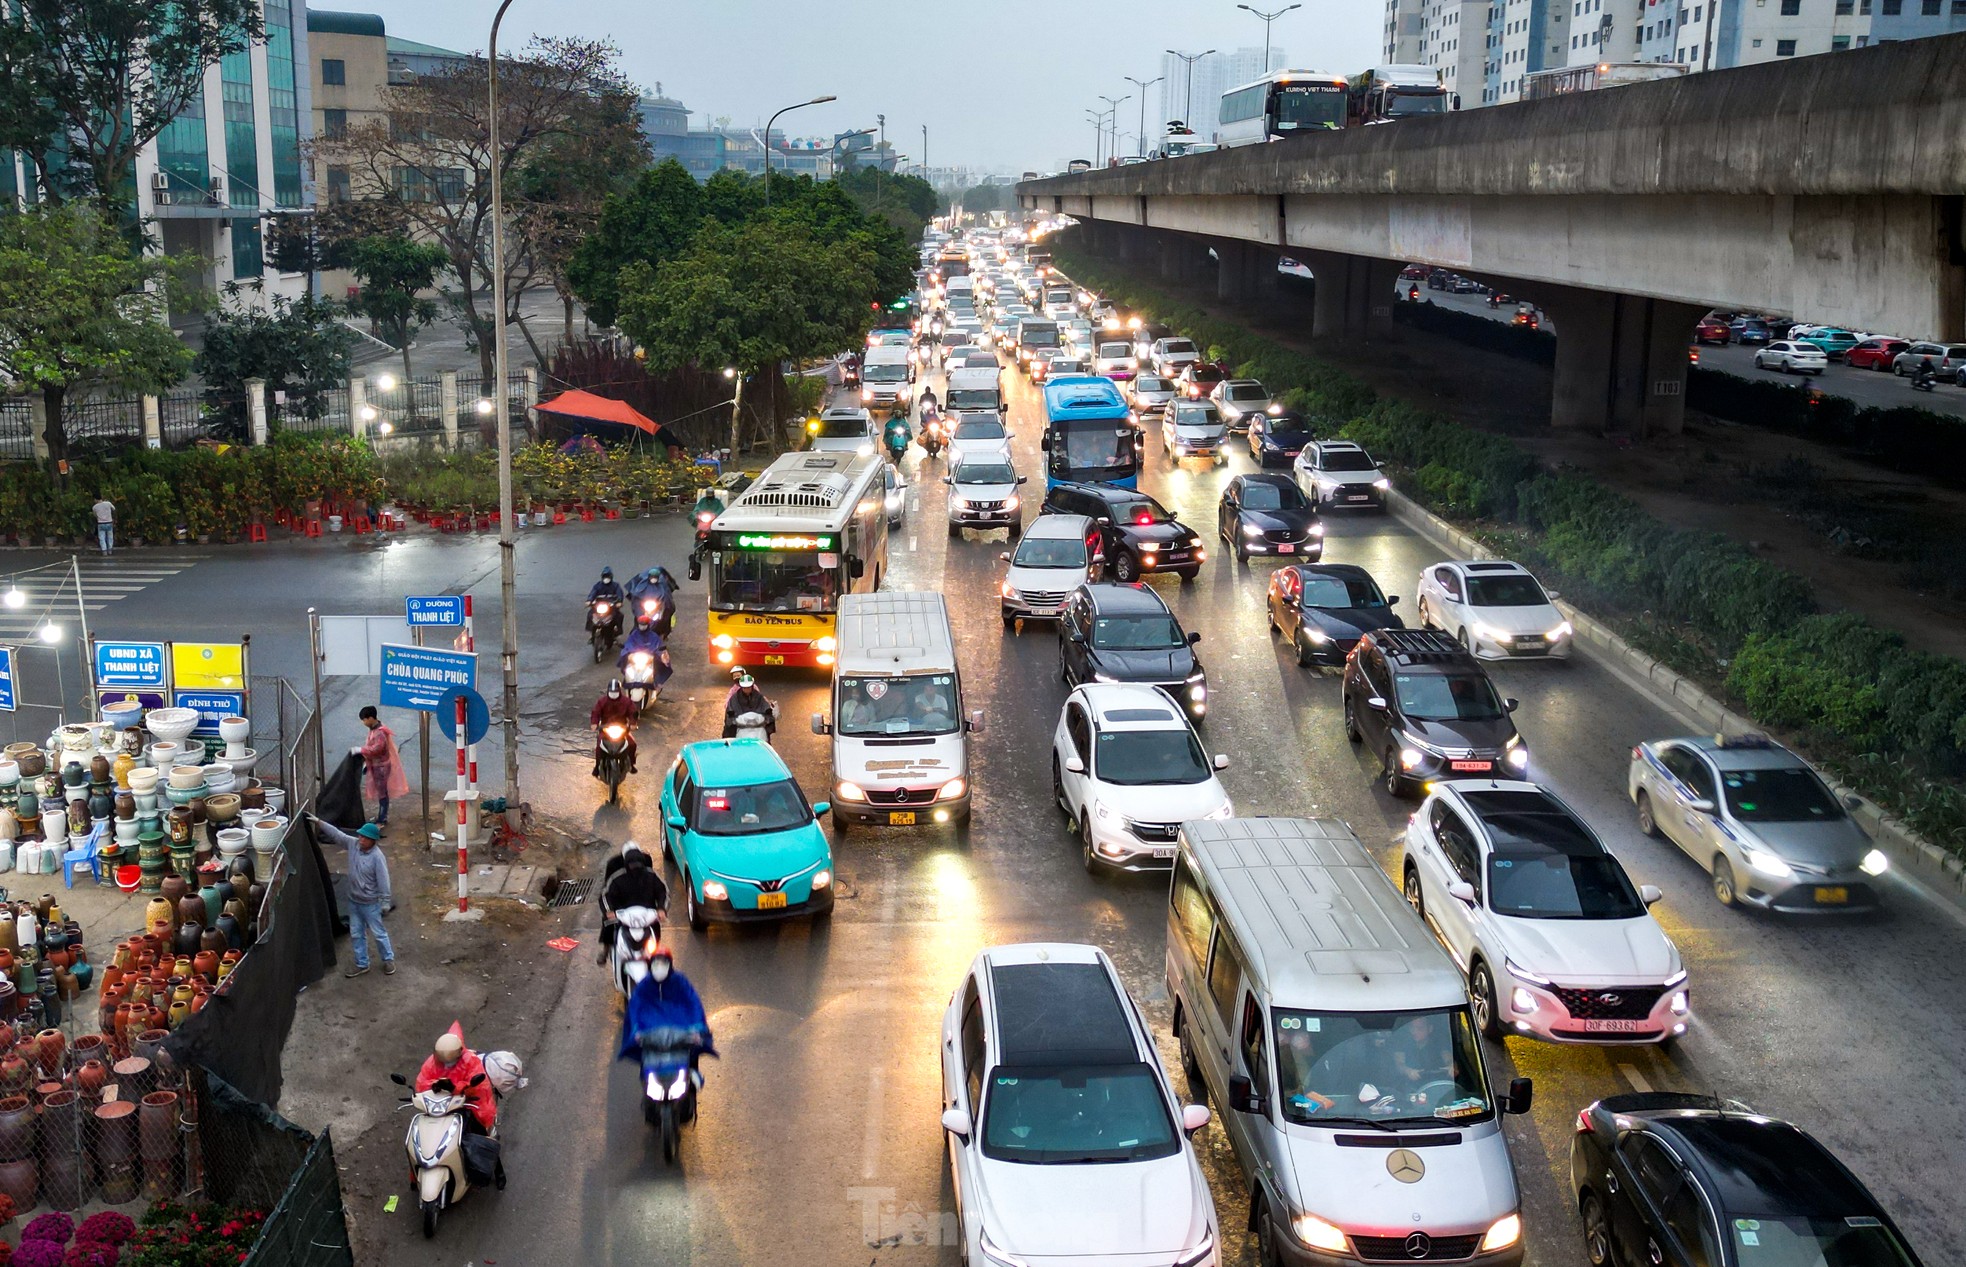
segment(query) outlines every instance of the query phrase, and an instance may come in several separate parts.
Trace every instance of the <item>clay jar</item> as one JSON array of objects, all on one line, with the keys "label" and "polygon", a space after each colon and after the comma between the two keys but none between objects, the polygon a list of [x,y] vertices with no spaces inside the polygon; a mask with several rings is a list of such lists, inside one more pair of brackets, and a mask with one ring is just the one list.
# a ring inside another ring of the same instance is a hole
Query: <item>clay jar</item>
[{"label": "clay jar", "polygon": [[113,779],[113,768],[108,757],[99,753],[91,757],[89,769],[91,782],[98,784],[107,784]]},{"label": "clay jar", "polygon": [[66,1037],[60,1029],[49,1028],[41,1031],[36,1037],[41,1069],[43,1073],[50,1077],[58,1077],[61,1071],[62,1058],[66,1048]]}]

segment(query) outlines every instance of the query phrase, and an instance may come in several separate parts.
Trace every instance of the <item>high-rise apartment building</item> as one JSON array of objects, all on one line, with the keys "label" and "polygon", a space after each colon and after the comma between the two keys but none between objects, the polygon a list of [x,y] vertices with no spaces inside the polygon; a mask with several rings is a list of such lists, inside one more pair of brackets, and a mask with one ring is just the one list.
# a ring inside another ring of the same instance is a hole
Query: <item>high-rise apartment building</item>
[{"label": "high-rise apartment building", "polygon": [[[1259,46],[1212,52],[1191,63],[1170,53],[1164,55],[1159,69],[1158,102],[1149,114],[1147,148],[1151,149],[1163,139],[1167,122],[1180,118],[1203,140],[1213,140],[1222,95],[1230,89],[1263,76],[1266,50]],[[1281,49],[1273,45],[1268,51],[1268,66],[1275,71],[1290,65]],[[1130,132],[1128,125],[1126,104],[1121,105],[1120,132]],[[1133,145],[1121,145],[1121,153],[1133,152]]]}]

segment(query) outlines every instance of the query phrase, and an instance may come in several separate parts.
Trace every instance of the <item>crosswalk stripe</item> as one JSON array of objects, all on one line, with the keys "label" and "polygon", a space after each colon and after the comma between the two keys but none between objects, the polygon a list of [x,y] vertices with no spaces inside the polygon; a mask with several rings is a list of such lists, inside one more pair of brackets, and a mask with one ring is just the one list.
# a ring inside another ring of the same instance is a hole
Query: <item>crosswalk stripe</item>
[{"label": "crosswalk stripe", "polygon": [[[61,622],[73,618],[77,608],[76,577],[60,568],[11,577],[0,569],[0,593],[16,587],[25,599],[19,608],[0,607],[0,643],[18,643],[34,639],[46,618]],[[86,613],[100,613],[115,603],[143,591],[194,566],[199,560],[195,555],[175,559],[158,559],[139,566],[126,566],[110,561],[97,560],[81,563],[81,609]]]}]

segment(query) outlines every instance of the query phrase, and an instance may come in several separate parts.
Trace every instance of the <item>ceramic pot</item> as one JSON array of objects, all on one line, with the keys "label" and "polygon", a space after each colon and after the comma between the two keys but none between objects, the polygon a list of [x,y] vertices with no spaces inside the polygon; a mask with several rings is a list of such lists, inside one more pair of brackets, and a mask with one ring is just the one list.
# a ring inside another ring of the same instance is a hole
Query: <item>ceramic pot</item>
[{"label": "ceramic pot", "polygon": [[178,1093],[162,1089],[142,1096],[139,1114],[140,1153],[146,1161],[165,1161],[175,1158],[180,1145],[178,1122]]},{"label": "ceramic pot", "polygon": [[241,809],[237,822],[245,828],[249,830],[259,822],[272,815],[271,810],[263,809]]},{"label": "ceramic pot", "polygon": [[194,971],[199,975],[213,981],[217,981],[217,972],[220,961],[218,952],[209,949],[199,951],[194,958]]},{"label": "ceramic pot", "polygon": [[228,947],[235,950],[243,950],[243,938],[244,922],[241,916],[233,913],[235,907],[243,913],[243,905],[235,900],[235,904],[229,904],[227,912],[220,915],[215,926],[218,932],[224,936]]},{"label": "ceramic pot", "polygon": [[81,991],[81,984],[72,971],[67,966],[57,967],[55,975],[57,996],[65,1003],[72,1003]]},{"label": "ceramic pot", "polygon": [[163,879],[160,892],[163,900],[170,903],[174,912],[174,922],[181,922],[181,915],[176,914],[180,900],[186,895],[188,888],[187,881],[174,874]]},{"label": "ceramic pot", "polygon": [[85,838],[91,829],[91,808],[86,798],[68,801],[66,811],[68,834]]},{"label": "ceramic pot", "polygon": [[286,802],[287,795],[285,789],[272,785],[265,785],[261,790],[265,798],[266,806],[268,810],[276,814],[283,812]]},{"label": "ceramic pot", "polygon": [[100,1188],[103,1201],[112,1204],[121,1204],[134,1200],[138,1192],[138,1170],[136,1159],[138,1104],[128,1100],[118,1100],[102,1104],[94,1110],[97,1158],[100,1171]]},{"label": "ceramic pot", "polygon": [[108,757],[99,752],[90,758],[89,767],[91,781],[98,784],[110,782],[113,776],[113,768]]},{"label": "ceramic pot", "polygon": [[242,798],[239,794],[227,792],[223,793],[214,793],[205,798],[203,809],[204,818],[211,823],[228,824],[238,816],[242,808]]},{"label": "ceramic pot", "polygon": [[175,927],[173,904],[161,895],[151,899],[146,905],[144,923],[147,928],[154,928],[160,920]]},{"label": "ceramic pot", "polygon": [[[228,951],[229,943],[226,934],[215,924],[205,928],[201,935],[200,950],[221,953],[237,953]],[[226,918],[220,915],[219,919]]]},{"label": "ceramic pot", "polygon": [[[180,893],[176,906],[179,926],[190,925],[202,925],[205,918],[205,905],[200,895],[186,891]],[[185,882],[174,876],[165,881],[166,897],[171,883],[174,879],[181,890],[185,888]]]},{"label": "ceramic pot", "polygon": [[228,716],[220,719],[218,727],[221,739],[228,744],[245,742],[249,740],[251,727],[249,719],[239,716]]},{"label": "ceramic pot", "polygon": [[0,788],[9,788],[18,784],[21,776],[20,764],[16,758],[9,753],[0,752]]},{"label": "ceramic pot", "polygon": [[202,926],[196,922],[183,924],[177,929],[174,937],[173,948],[179,955],[188,955],[194,953],[199,947],[202,934]]},{"label": "ceramic pot", "polygon": [[81,958],[79,950],[77,961],[72,965],[71,972],[75,978],[80,989],[84,991],[90,988],[95,973],[94,966],[85,959]]},{"label": "ceramic pot", "polygon": [[137,807],[135,796],[131,792],[124,791],[113,795],[113,815],[118,820],[132,820],[136,817]]},{"label": "ceramic pot", "polygon": [[132,766],[128,773],[128,786],[134,794],[155,794],[160,774],[156,767]]},{"label": "ceramic pot", "polygon": [[60,1073],[66,1046],[66,1035],[59,1029],[49,1028],[41,1031],[36,1037],[40,1058],[40,1065],[42,1072],[52,1077]]},{"label": "ceramic pot", "polygon": [[218,979],[222,981],[229,977],[231,973],[242,959],[242,952],[228,949],[222,952],[218,972]]},{"label": "ceramic pot", "polygon": [[265,790],[261,787],[255,786],[249,786],[238,791],[242,810],[264,810],[266,806]]},{"label": "ceramic pot", "polygon": [[128,773],[137,766],[137,756],[125,751],[119,751],[112,765],[112,776],[117,787],[122,790],[129,791]]},{"label": "ceramic pot", "polygon": [[218,846],[221,857],[228,861],[245,853],[249,847],[250,839],[248,831],[243,828],[226,828],[218,831]]},{"label": "ceramic pot", "polygon": [[263,839],[277,844],[284,834],[287,826],[287,819],[279,816],[269,816],[260,820],[254,824],[253,831],[255,841]]}]

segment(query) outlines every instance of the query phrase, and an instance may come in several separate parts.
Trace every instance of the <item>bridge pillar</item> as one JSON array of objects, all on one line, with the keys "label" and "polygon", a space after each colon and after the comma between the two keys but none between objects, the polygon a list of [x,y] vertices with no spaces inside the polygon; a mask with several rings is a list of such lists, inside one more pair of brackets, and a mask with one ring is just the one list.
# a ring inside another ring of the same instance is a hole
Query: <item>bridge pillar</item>
[{"label": "bridge pillar", "polygon": [[1159,270],[1164,279],[1177,283],[1196,283],[1204,279],[1209,263],[1206,247],[1201,240],[1181,233],[1164,232],[1160,235],[1158,243]]},{"label": "bridge pillar", "polygon": [[1149,261],[1152,245],[1151,236],[1147,230],[1131,225],[1114,225],[1113,230],[1117,241],[1118,257],[1121,262],[1135,265],[1144,264]]},{"label": "bridge pillar", "polygon": [[1297,253],[1311,267],[1314,276],[1313,337],[1361,337],[1385,334],[1392,330],[1393,287],[1401,267],[1400,262],[1324,251],[1299,249]]},{"label": "bridge pillar", "polygon": [[1231,302],[1244,302],[1252,297],[1252,276],[1257,249],[1245,242],[1227,239],[1216,239],[1214,245],[1218,260],[1216,295],[1218,299]]},{"label": "bridge pillar", "polygon": [[1682,429],[1688,359],[1686,349],[1693,326],[1704,310],[1697,306],[1630,295],[1562,288],[1537,296],[1556,326],[1557,343],[1552,396],[1552,426],[1645,434],[1678,434]]}]

